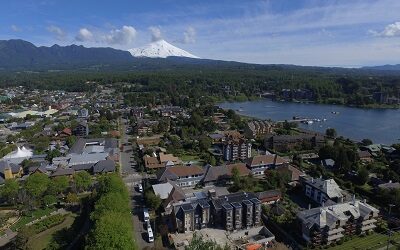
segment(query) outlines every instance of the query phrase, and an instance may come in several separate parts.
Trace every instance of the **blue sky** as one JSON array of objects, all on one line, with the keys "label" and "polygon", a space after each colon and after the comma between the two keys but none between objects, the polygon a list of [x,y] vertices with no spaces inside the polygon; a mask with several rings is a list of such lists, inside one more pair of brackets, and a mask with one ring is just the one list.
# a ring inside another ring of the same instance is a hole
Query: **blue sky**
[{"label": "blue sky", "polygon": [[305,65],[356,67],[366,65],[391,64],[400,63],[400,0],[383,0],[379,1],[365,0],[360,1],[354,0],[339,1],[329,0],[204,0],[200,1],[190,0],[148,0],[144,1],[126,0],[107,1],[103,0],[57,0],[2,1],[0,11],[0,39],[22,39],[30,41],[37,45],[52,45],[56,43],[61,45],[78,44],[94,47],[106,46],[121,49],[128,49],[140,46],[161,38],[202,58],[218,59],[257,63],[279,63]]}]

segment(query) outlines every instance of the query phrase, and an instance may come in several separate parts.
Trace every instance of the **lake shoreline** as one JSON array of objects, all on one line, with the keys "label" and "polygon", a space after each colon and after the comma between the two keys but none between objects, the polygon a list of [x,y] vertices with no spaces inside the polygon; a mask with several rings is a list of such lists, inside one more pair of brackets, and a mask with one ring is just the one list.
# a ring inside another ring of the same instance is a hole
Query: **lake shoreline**
[{"label": "lake shoreline", "polygon": [[342,105],[337,105],[310,103],[301,103],[273,101],[265,98],[253,101],[237,102],[221,102],[216,104],[225,110],[231,109],[241,116],[247,119],[257,119],[270,120],[274,122],[288,120],[292,120],[295,116],[313,120],[312,124],[299,123],[299,127],[305,129],[323,133],[329,128],[335,128],[339,135],[354,141],[361,141],[364,139],[370,139],[375,143],[379,143],[391,145],[397,143],[400,136],[400,125],[395,121],[400,121],[400,109],[378,109],[351,107]]}]

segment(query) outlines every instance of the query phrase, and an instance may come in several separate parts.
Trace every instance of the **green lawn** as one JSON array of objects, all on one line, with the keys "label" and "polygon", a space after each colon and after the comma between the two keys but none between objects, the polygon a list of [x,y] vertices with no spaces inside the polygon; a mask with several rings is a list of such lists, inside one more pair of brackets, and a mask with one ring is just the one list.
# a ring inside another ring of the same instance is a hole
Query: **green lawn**
[{"label": "green lawn", "polygon": [[[368,236],[362,237],[357,237],[342,244],[328,249],[337,250],[344,250],[359,249],[366,250],[368,249],[373,250],[381,248],[386,246],[388,238],[388,236],[383,234],[375,233],[373,234]],[[391,237],[391,239],[397,241],[395,242],[400,242],[400,233],[397,233]]]},{"label": "green lawn", "polygon": [[19,228],[32,221],[45,215],[48,215],[56,209],[52,208],[47,208],[45,209],[38,209],[33,211],[30,215],[23,216],[18,220],[19,221],[12,226],[11,225],[11,230],[15,231],[19,229]]},{"label": "green lawn", "polygon": [[41,250],[46,248],[47,246],[51,241],[54,234],[58,231],[62,230],[62,229],[71,227],[77,215],[73,214],[69,215],[65,218],[64,222],[51,228],[44,231],[38,234],[33,236],[29,239],[28,244],[33,250]]}]

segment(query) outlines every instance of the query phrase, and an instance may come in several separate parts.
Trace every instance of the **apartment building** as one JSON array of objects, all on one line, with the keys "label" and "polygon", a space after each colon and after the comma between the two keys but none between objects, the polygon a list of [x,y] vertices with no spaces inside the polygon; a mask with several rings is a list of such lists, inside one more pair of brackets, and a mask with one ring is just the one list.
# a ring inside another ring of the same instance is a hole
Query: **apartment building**
[{"label": "apartment building", "polygon": [[250,144],[246,138],[237,131],[228,131],[224,133],[224,136],[222,140],[222,148],[224,160],[229,161],[244,160],[251,156],[251,146],[252,148],[251,142]]},{"label": "apartment building", "polygon": [[172,214],[174,219],[175,225],[177,232],[184,233],[192,231],[201,229],[209,226],[210,220],[210,205],[207,199],[194,199],[182,203],[178,203],[173,205],[173,212]]},{"label": "apartment building", "polygon": [[84,137],[89,135],[89,130],[88,123],[85,121],[80,121],[77,126],[73,129],[73,133],[75,136]]},{"label": "apartment building", "polygon": [[261,201],[252,193],[239,192],[220,197],[211,201],[211,207],[212,219],[214,226],[221,227],[228,231],[238,230],[243,228],[247,228],[261,225]]},{"label": "apartment building", "polygon": [[335,204],[331,206],[324,207],[320,207],[299,212],[297,216],[299,224],[299,229],[304,240],[313,245],[316,246],[332,243],[338,241],[344,237],[358,234],[362,234],[368,231],[372,231],[376,226],[379,210],[366,203],[366,201],[361,201],[353,199],[353,201],[343,203]]},{"label": "apartment building", "polygon": [[254,120],[256,121],[251,121],[247,123],[244,129],[244,134],[249,138],[254,138],[262,136],[268,134],[272,132],[272,124],[269,122],[261,120]]},{"label": "apartment building", "polygon": [[177,202],[173,204],[173,212],[171,213],[175,226],[177,232],[184,233],[208,227],[222,228],[228,231],[234,231],[246,228],[256,227],[261,225],[261,203],[253,193],[249,193],[239,192],[241,193],[230,194],[225,196],[213,197],[205,195],[189,198],[184,201]]},{"label": "apartment building", "polygon": [[265,147],[271,149],[284,152],[294,149],[298,148],[305,149],[313,149],[318,148],[324,145],[325,141],[324,136],[317,134],[301,134],[297,135],[277,135],[267,136],[264,141]]}]

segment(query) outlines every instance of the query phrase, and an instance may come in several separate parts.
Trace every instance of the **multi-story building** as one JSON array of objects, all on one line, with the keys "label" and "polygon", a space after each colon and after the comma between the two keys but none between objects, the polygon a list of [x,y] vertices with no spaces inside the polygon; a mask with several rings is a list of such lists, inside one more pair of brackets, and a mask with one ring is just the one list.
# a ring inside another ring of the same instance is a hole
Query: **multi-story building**
[{"label": "multi-story building", "polygon": [[261,203],[253,193],[247,193],[241,192],[215,198],[206,196],[190,198],[184,201],[178,202],[173,204],[173,211],[171,214],[175,223],[176,231],[183,233],[200,229],[207,227],[212,227],[223,228],[228,231],[232,231],[239,230],[244,228],[257,227],[261,225]]},{"label": "multi-story building", "polygon": [[222,147],[224,160],[229,161],[244,160],[251,156],[251,147],[252,147],[251,143],[246,140],[243,135],[236,131],[229,131],[227,132],[226,132],[224,137],[222,140]]},{"label": "multi-story building", "polygon": [[83,137],[88,136],[89,132],[89,128],[87,122],[85,121],[80,121],[77,126],[73,129],[73,133],[76,137],[77,136]]},{"label": "multi-story building", "polygon": [[223,227],[226,231],[238,230],[244,228],[248,228],[253,226],[257,226],[261,225],[261,201],[252,193],[239,192],[220,197],[211,201],[211,207],[212,221],[214,226],[219,227]]},{"label": "multi-story building", "polygon": [[302,177],[301,179],[304,187],[305,195],[313,200],[319,204],[322,205],[328,202],[342,202],[345,197],[344,192],[337,184],[334,179],[329,179],[325,180],[321,178],[316,178]]},{"label": "multi-story building", "polygon": [[379,210],[366,203],[366,201],[361,201],[353,199],[353,201],[331,205],[326,207],[320,207],[302,211],[297,214],[297,218],[299,223],[299,229],[304,240],[310,244],[315,246],[332,243],[338,241],[344,237],[356,234],[362,234],[368,231],[372,231],[376,226],[376,225]]},{"label": "multi-story building", "polygon": [[254,120],[256,121],[251,121],[247,123],[244,129],[244,131],[245,135],[249,138],[254,138],[258,137],[271,133],[272,129],[272,126],[270,122],[261,120]]},{"label": "multi-story building", "polygon": [[284,152],[290,150],[298,148],[305,149],[313,149],[318,148],[324,145],[325,141],[324,136],[317,134],[302,134],[298,135],[279,135],[267,136],[264,142],[266,147],[275,150]]},{"label": "multi-story building", "polygon": [[210,205],[207,199],[194,199],[181,203],[173,204],[173,211],[172,215],[174,219],[175,225],[177,232],[184,233],[191,231],[198,230],[209,226],[210,220]]},{"label": "multi-story building", "polygon": [[281,157],[275,154],[276,155],[260,155],[252,157],[247,159],[246,163],[247,167],[251,170],[252,174],[256,176],[259,175],[264,175],[265,170],[270,169],[274,169],[278,167],[285,166],[287,163],[287,161]]}]

